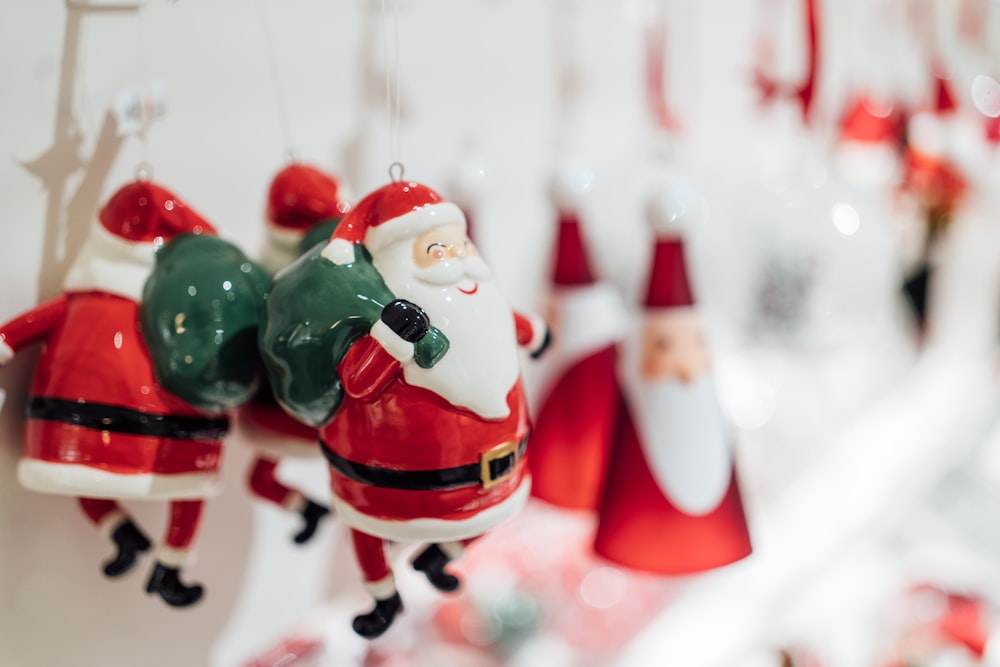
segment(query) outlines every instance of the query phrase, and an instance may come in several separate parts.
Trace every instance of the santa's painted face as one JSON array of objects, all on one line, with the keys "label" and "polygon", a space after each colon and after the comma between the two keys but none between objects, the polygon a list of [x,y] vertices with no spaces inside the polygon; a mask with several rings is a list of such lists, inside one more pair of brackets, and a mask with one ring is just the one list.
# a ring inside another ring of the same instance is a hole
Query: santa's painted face
[{"label": "santa's painted face", "polygon": [[693,308],[651,309],[644,319],[642,339],[642,352],[640,372],[645,380],[672,378],[687,383],[709,371],[710,362],[697,315]]},{"label": "santa's painted face", "polygon": [[424,369],[411,362],[404,365],[403,372],[407,382],[433,391],[455,405],[467,408],[485,418],[502,418],[508,415],[507,395],[517,379],[519,370],[513,314],[491,278],[489,269],[465,234],[464,226],[459,223],[448,223],[423,232],[414,238],[399,240],[373,253],[373,261],[394,296],[412,301],[426,312],[432,324],[443,331],[450,343],[448,352],[432,369]]},{"label": "santa's painted face", "polygon": [[491,276],[488,268],[479,256],[478,250],[468,238],[462,226],[457,223],[449,223],[431,229],[417,236],[412,245],[413,276],[430,285],[453,286],[460,292],[469,295],[476,293],[479,280],[488,280]]}]

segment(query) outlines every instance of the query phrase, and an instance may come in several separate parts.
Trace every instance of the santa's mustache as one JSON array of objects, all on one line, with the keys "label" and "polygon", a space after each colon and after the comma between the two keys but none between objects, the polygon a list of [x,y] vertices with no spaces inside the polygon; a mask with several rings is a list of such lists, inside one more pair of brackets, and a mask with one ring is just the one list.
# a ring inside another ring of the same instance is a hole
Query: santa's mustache
[{"label": "santa's mustache", "polygon": [[448,259],[430,267],[413,270],[413,276],[419,280],[432,285],[454,285],[464,278],[468,278],[475,281],[486,281],[492,279],[491,271],[481,257],[472,257]]}]

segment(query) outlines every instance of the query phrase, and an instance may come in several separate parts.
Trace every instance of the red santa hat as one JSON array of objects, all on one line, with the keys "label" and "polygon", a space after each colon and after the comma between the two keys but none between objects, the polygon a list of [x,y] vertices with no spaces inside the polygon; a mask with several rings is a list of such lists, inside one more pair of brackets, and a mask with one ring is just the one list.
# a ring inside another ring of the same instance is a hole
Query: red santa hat
[{"label": "red santa hat", "polygon": [[951,89],[948,79],[935,75],[935,84],[932,104],[911,117],[908,127],[908,141],[912,148],[929,157],[941,157],[947,155],[951,149],[951,130],[958,117],[958,107]]},{"label": "red santa hat", "polygon": [[140,302],[144,284],[155,263],[155,252],[164,242],[185,233],[216,235],[216,230],[211,224],[170,191],[148,180],[137,180],[122,187],[111,197],[98,214],[98,221],[87,240],[80,249],[66,277],[64,288],[68,291],[105,291]]},{"label": "red santa hat", "polygon": [[889,104],[878,105],[865,95],[860,95],[850,104],[841,122],[841,139],[833,154],[833,162],[839,174],[849,182],[864,187],[877,187],[884,186],[897,176],[899,165],[899,154],[903,132],[903,122],[899,113]]},{"label": "red santa hat", "polygon": [[562,287],[576,287],[594,284],[594,277],[590,266],[580,223],[575,213],[559,213],[552,279],[554,285]]},{"label": "red santa hat", "polygon": [[549,185],[549,194],[558,214],[558,223],[552,279],[554,285],[568,287],[594,284],[594,275],[591,269],[578,213],[580,202],[593,185],[593,172],[584,166],[572,163],[564,163],[558,167]]},{"label": "red santa hat", "polygon": [[868,144],[897,143],[901,134],[900,118],[898,113],[891,104],[879,104],[866,95],[860,95],[849,105],[841,123],[841,140]]},{"label": "red santa hat", "polygon": [[688,307],[695,305],[687,270],[682,232],[683,224],[693,214],[695,203],[683,191],[675,188],[665,190],[652,198],[647,206],[647,219],[653,230],[655,238],[653,254],[644,304],[649,308]]},{"label": "red santa hat", "polygon": [[1000,116],[996,117],[987,116],[984,121],[984,125],[983,129],[985,138],[988,143],[993,146],[1000,145]]},{"label": "red santa hat", "polygon": [[183,233],[200,233],[216,234],[215,228],[170,191],[150,181],[137,180],[122,187],[112,196],[99,213],[99,221],[105,230],[126,241],[144,243],[162,242]]},{"label": "red santa hat", "polygon": [[301,235],[319,221],[341,217],[350,210],[350,205],[345,195],[345,188],[332,176],[312,166],[303,164],[292,164],[279,171],[274,177],[269,188],[266,213],[268,223],[277,228]]},{"label": "red santa hat", "polygon": [[463,230],[467,228],[466,218],[460,208],[453,203],[445,201],[438,193],[424,185],[413,182],[398,181],[390,183],[374,191],[361,200],[340,222],[322,253],[328,260],[341,265],[354,263],[354,245],[360,243],[374,254],[397,241],[415,237],[424,232],[444,224],[460,224]]},{"label": "red santa hat", "polygon": [[934,110],[939,114],[947,114],[956,112],[958,107],[947,79],[941,76],[935,75],[935,99]]}]

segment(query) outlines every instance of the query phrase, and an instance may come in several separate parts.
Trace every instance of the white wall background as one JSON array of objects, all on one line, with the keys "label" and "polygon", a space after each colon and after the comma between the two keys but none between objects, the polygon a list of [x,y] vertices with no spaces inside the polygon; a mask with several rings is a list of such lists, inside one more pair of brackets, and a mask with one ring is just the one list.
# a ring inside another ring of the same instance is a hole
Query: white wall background
[{"label": "white wall background", "polygon": [[[0,0],[0,319],[6,319],[53,295],[101,203],[147,161],[156,180],[174,191],[251,254],[260,245],[265,189],[290,147],[299,158],[345,175],[358,196],[385,181],[390,155],[382,87],[362,72],[366,57],[383,62],[381,3],[307,0],[149,0],[142,13],[71,10],[59,0]],[[596,189],[587,206],[597,266],[626,290],[635,291],[644,273],[648,239],[641,216],[646,186],[668,171],[652,162],[649,129],[643,116],[640,20],[646,3],[580,0],[579,21],[561,29],[574,32],[581,79],[579,112],[558,117],[551,4],[522,0],[402,0],[399,16],[399,75],[402,100],[401,153],[407,176],[447,193],[459,164],[470,158],[487,169],[487,184],[477,216],[479,243],[517,307],[539,307],[552,231],[545,184],[561,140],[599,173]],[[354,588],[352,564],[336,546],[341,534],[331,521],[307,549],[290,545],[296,521],[250,500],[242,484],[250,454],[237,433],[230,439],[224,473],[225,493],[208,504],[198,547],[200,558],[187,576],[207,584],[207,598],[194,609],[175,611],[142,592],[148,570],[142,565],[120,581],[106,581],[98,568],[111,549],[68,498],[27,493],[15,481],[24,401],[35,355],[27,352],[0,373],[0,664],[11,667],[238,664],[305,620],[315,604]],[[740,343],[725,305],[747,298],[740,272],[739,196],[755,190],[751,148],[761,139],[749,77],[753,2],[676,0],[670,42],[671,96],[685,124],[686,142],[673,156],[676,172],[729,201],[717,201],[715,221],[695,243],[696,269],[720,353],[731,353]],[[154,79],[167,82],[167,114],[151,125],[145,150],[137,138],[104,133],[105,116],[117,91]],[[850,80],[863,80],[863,70],[849,57],[825,58],[819,117],[828,124]],[[829,9],[827,55],[857,52],[851,15]],[[981,314],[975,326],[954,331],[959,340],[981,351],[993,345],[993,323]],[[131,506],[153,537],[162,533],[165,504]],[[855,368],[867,368],[873,353],[902,339],[890,323],[875,344],[854,360]],[[990,286],[956,306],[961,313],[984,313],[995,294]],[[307,468],[291,473],[323,494],[322,470]],[[777,58],[793,76],[798,46],[791,38]],[[896,358],[874,382],[879,392],[899,373]],[[895,82],[912,93],[917,78],[902,65]],[[852,387],[825,388],[849,404]],[[539,372],[527,371],[533,389],[541,380]]]}]

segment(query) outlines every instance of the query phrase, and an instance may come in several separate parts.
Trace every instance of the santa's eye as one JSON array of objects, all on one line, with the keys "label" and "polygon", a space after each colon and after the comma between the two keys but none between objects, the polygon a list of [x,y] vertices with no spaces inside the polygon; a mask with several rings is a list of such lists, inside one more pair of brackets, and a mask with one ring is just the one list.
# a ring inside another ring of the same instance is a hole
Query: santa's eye
[{"label": "santa's eye", "polygon": [[662,335],[664,336],[658,336],[655,340],[655,346],[659,349],[667,349],[671,346],[672,342],[670,336]]},{"label": "santa's eye", "polygon": [[427,246],[426,253],[435,259],[439,260],[444,258],[446,253],[446,246],[441,243],[434,243]]}]

